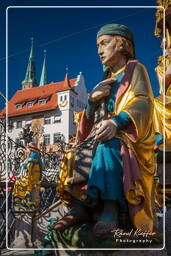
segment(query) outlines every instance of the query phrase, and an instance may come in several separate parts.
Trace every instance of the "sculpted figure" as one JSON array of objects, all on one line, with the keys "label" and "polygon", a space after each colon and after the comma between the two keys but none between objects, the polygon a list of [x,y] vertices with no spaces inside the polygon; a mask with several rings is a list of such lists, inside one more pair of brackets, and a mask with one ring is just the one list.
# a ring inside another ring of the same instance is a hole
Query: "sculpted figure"
[{"label": "sculpted figure", "polygon": [[30,143],[28,144],[27,153],[27,158],[23,164],[25,169],[26,168],[28,173],[27,176],[23,177],[22,179],[16,180],[13,191],[13,196],[18,198],[22,200],[23,199],[33,200],[31,201],[37,206],[38,206],[40,202],[40,197],[39,193],[40,189],[40,177],[42,170],[42,162],[39,155],[39,151],[35,143]]},{"label": "sculpted figure", "polygon": [[80,186],[81,191],[85,189],[86,200],[84,201],[79,198],[73,202],[73,206],[66,216],[57,222],[54,228],[58,230],[64,229],[77,223],[87,221],[92,208],[100,209],[100,214],[97,219],[93,230],[95,235],[102,235],[110,232],[118,227],[120,215],[128,215],[135,228],[152,231],[153,227],[152,192],[153,177],[155,169],[154,150],[155,136],[152,125],[153,107],[153,95],[148,75],[144,66],[135,59],[135,54],[134,41],[132,33],[126,26],[117,24],[109,24],[102,27],[97,34],[97,46],[100,59],[104,67],[104,80],[95,86],[93,90],[90,94],[86,108],[81,118],[79,129],[79,144],[75,150],[75,161],[73,169],[73,176],[67,179],[68,187],[72,188]]}]

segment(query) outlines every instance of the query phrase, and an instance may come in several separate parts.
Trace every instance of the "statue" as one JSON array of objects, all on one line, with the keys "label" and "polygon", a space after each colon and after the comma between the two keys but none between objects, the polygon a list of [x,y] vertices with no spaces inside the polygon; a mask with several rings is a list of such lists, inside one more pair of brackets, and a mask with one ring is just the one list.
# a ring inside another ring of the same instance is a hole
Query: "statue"
[{"label": "statue", "polygon": [[[155,68],[160,88],[159,93],[161,94],[154,99],[154,127],[156,134],[156,144],[155,148],[157,152],[159,150],[164,151],[163,140],[163,134],[165,134],[165,151],[170,153],[171,149],[171,24],[170,20],[171,14],[170,10],[171,8],[171,0],[164,1],[160,1],[156,2],[166,9],[165,30],[165,39],[162,39],[162,43],[161,47],[164,48],[165,43],[165,47],[164,51],[165,57],[161,56],[158,57],[158,66]],[[156,28],[154,33],[156,37],[163,36],[163,9],[158,8],[156,14],[157,16],[162,11],[162,15],[156,20]],[[156,33],[159,29],[161,33]]]},{"label": "statue", "polygon": [[39,155],[39,151],[35,143],[30,142],[28,145],[27,150],[27,157],[23,164],[23,167],[28,170],[28,174],[24,177],[20,179],[15,181],[13,192],[13,196],[18,200],[15,200],[15,202],[19,202],[23,200],[30,201],[37,207],[39,206],[40,200],[40,194],[39,196],[40,188],[40,178],[42,170],[42,163],[41,159]]},{"label": "statue", "polygon": [[[135,54],[134,41],[132,33],[126,26],[117,24],[109,24],[102,27],[97,34],[97,42],[98,52],[101,61],[104,67],[104,80],[95,86],[93,90],[90,94],[86,108],[81,116],[79,131],[77,134],[79,143],[75,148],[70,161],[72,164],[72,172],[65,168],[65,175],[60,179],[63,193],[65,190],[72,196],[71,210],[60,220],[54,225],[54,229],[58,230],[62,230],[78,223],[85,223],[91,220],[91,214],[94,209],[99,210],[93,230],[95,236],[100,236],[104,234],[109,233],[120,225],[120,220],[121,216],[129,216],[134,227],[138,229],[152,231],[153,227],[152,193],[153,179],[155,168],[154,148],[155,136],[152,125],[153,107],[153,95],[148,75],[144,66],[135,59]],[[77,188],[78,193],[74,193]],[[85,197],[81,197],[84,193]]]}]

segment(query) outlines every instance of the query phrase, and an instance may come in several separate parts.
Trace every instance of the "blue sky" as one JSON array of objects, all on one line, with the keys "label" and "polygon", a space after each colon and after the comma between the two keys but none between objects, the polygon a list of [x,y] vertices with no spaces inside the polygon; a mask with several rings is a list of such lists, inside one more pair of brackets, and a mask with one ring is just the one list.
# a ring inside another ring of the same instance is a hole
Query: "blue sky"
[{"label": "blue sky", "polygon": [[[48,82],[63,81],[66,71],[66,66],[68,66],[70,78],[76,77],[81,70],[83,73],[88,91],[89,91],[102,79],[102,67],[97,53],[96,42],[96,33],[102,25],[110,23],[116,23],[123,24],[129,27],[134,34],[137,59],[145,65],[148,71],[155,96],[158,96],[158,83],[155,71],[158,56],[162,54],[160,47],[160,39],[154,38],[155,20],[155,9],[149,8],[130,8],[9,8],[8,13],[8,47],[9,51],[8,66],[9,70],[8,75],[9,84],[8,82],[9,100],[15,92],[15,91],[21,89],[21,83],[24,79],[27,65],[30,48],[30,38],[34,36],[34,54],[36,69],[36,78],[39,83],[43,59],[43,50],[46,49],[47,53],[47,64]],[[0,34],[3,40],[0,46],[0,74],[1,80],[0,91],[5,94],[5,10],[7,6],[35,5],[40,6],[59,6],[64,5],[74,6],[82,5],[87,6],[91,5],[110,6],[129,5],[156,6],[156,0],[122,1],[113,0],[107,1],[56,1],[16,0],[10,1],[1,1],[0,5],[1,11],[0,24],[1,30]],[[2,97],[0,97],[0,110],[5,105]]]}]

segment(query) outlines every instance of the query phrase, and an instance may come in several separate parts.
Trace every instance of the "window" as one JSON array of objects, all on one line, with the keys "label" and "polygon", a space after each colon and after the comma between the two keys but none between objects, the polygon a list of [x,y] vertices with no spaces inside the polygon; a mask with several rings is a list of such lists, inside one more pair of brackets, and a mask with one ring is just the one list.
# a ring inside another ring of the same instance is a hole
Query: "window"
[{"label": "window", "polygon": [[27,107],[33,107],[33,102],[28,102],[27,105]]},{"label": "window", "polygon": [[41,99],[40,101],[39,99],[39,105],[42,105],[46,104],[46,100],[45,99]]},{"label": "window", "polygon": [[22,121],[17,121],[16,126],[17,130],[19,128],[22,128]]},{"label": "window", "polygon": [[24,142],[18,138],[17,137],[15,141],[17,145],[23,146],[24,144]]},{"label": "window", "polygon": [[32,119],[30,119],[32,118],[28,119],[25,121],[25,125],[31,124],[32,123]]},{"label": "window", "polygon": [[60,96],[60,101],[63,101],[63,96]]},{"label": "window", "polygon": [[16,104],[16,109],[21,109],[22,107],[22,105],[20,104]]},{"label": "window", "polygon": [[8,120],[8,125],[12,127],[13,127],[13,121],[12,120]]},{"label": "window", "polygon": [[14,121],[10,120],[8,122],[8,131],[9,133],[12,132],[13,126],[13,122]]},{"label": "window", "polygon": [[44,124],[51,124],[51,116],[45,116],[44,119]]},{"label": "window", "polygon": [[46,134],[48,135],[44,135],[44,144],[46,145],[50,144],[50,134]]},{"label": "window", "polygon": [[15,142],[18,144],[20,143],[20,139],[18,137]]},{"label": "window", "polygon": [[74,107],[74,99],[71,95],[70,101],[71,103],[71,107]]},{"label": "window", "polygon": [[60,123],[61,121],[61,115],[58,113],[57,112],[54,116],[54,123]]},{"label": "window", "polygon": [[84,108],[84,105],[81,101],[77,100],[77,105],[80,109]]},{"label": "window", "polygon": [[64,98],[64,100],[67,100],[67,95],[65,95]]},{"label": "window", "polygon": [[84,106],[84,103],[81,102],[81,107],[83,110]]},{"label": "window", "polygon": [[56,144],[60,142],[63,138],[62,134],[58,133],[55,133],[54,136],[54,144]]}]

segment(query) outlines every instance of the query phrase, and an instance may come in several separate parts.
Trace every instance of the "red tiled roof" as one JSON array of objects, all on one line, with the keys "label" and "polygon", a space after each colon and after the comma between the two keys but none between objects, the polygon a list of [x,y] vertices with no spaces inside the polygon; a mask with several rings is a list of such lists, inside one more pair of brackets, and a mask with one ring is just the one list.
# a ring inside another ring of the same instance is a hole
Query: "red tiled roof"
[{"label": "red tiled roof", "polygon": [[[66,75],[65,80],[60,82],[52,83],[38,87],[30,88],[31,89],[18,90],[11,99],[8,104],[8,115],[9,117],[13,116],[24,115],[25,114],[38,112],[55,109],[58,105],[57,92],[68,90],[74,86],[76,81],[76,78],[68,80],[68,75]],[[28,102],[30,101],[34,101],[33,107],[28,107],[26,106],[28,105],[24,104],[23,105],[21,109],[16,109],[16,104],[24,103]],[[43,99],[46,98],[47,100],[46,104],[43,105],[39,105],[38,101],[39,99]],[[2,117],[6,110],[5,111],[5,107],[0,113],[0,117]]]}]

